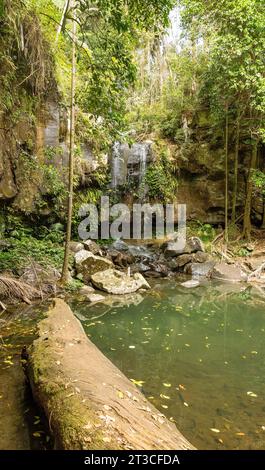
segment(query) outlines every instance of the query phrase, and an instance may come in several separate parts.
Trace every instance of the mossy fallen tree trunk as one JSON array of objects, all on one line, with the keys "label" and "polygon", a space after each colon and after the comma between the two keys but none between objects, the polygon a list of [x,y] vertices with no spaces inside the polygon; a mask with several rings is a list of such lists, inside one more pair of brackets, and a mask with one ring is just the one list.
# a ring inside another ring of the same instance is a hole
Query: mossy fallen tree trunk
[{"label": "mossy fallen tree trunk", "polygon": [[87,337],[81,325],[65,302],[57,298],[46,319],[39,322],[38,337],[28,351],[28,358],[26,370],[35,399],[45,411],[55,442],[55,449],[84,449],[88,450],[107,449],[139,449],[148,450],[193,449],[188,441],[182,436],[173,423],[169,422],[161,413],[149,403],[135,385],[130,382],[97,348]]}]

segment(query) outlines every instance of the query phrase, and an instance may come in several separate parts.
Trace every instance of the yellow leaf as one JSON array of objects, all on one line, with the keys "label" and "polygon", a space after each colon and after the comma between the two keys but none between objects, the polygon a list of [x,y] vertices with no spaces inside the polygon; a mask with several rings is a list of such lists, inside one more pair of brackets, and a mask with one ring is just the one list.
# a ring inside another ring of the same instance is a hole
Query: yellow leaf
[{"label": "yellow leaf", "polygon": [[135,379],[130,379],[132,382],[133,383],[137,386],[141,386],[140,387],[146,382],[139,380],[141,381],[133,380]]},{"label": "yellow leaf", "polygon": [[171,384],[169,383],[163,383],[164,386],[168,388],[172,387],[171,386]]}]

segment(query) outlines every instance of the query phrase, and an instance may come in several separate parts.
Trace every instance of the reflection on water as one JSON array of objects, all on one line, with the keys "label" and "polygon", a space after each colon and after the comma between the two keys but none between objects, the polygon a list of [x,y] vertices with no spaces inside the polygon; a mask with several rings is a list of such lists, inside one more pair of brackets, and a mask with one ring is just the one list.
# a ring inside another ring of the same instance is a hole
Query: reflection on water
[{"label": "reflection on water", "polygon": [[98,347],[131,379],[135,380],[149,399],[169,418],[175,421],[178,428],[194,445],[201,449],[261,449],[265,447],[265,403],[264,398],[265,386],[265,311],[264,294],[262,290],[244,289],[239,285],[218,284],[190,290],[177,286],[175,282],[165,281],[154,286],[154,290],[137,302],[119,302],[115,305],[97,305],[90,309],[86,303],[75,303],[73,307],[82,319],[82,323],[88,334]]}]

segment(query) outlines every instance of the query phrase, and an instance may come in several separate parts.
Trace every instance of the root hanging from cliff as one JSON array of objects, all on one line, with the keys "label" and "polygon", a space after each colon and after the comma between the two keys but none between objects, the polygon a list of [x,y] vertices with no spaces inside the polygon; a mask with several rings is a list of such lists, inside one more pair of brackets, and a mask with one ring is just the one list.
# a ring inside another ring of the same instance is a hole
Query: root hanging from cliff
[{"label": "root hanging from cliff", "polygon": [[5,276],[0,276],[0,299],[5,299],[9,301],[16,300],[24,301],[29,304],[31,303],[31,300],[41,297],[41,293],[38,290],[31,286],[18,280],[11,277]]}]

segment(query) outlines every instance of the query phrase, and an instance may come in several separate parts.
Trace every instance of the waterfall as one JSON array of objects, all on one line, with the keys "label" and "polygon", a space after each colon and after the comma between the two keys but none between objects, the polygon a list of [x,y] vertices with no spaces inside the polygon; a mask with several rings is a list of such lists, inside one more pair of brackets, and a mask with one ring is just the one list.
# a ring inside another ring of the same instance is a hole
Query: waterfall
[{"label": "waterfall", "polygon": [[119,170],[120,164],[120,157],[121,159],[120,152],[120,144],[119,142],[115,142],[113,146],[112,159],[112,180],[111,187],[115,189],[118,185]]},{"label": "waterfall", "polygon": [[146,188],[144,183],[147,167],[151,157],[151,142],[135,143],[130,148],[128,144],[122,144],[119,142],[115,142],[112,149],[111,164],[111,172],[112,176],[111,187],[114,189],[127,183],[131,183],[138,186],[141,190],[143,197],[146,193]]},{"label": "waterfall", "polygon": [[144,180],[146,172],[147,164],[147,148],[145,144],[139,144],[140,149],[139,150],[140,168],[140,174],[139,183],[141,184]]},{"label": "waterfall", "polygon": [[112,153],[112,160],[111,164],[112,178],[111,186],[114,190],[119,186],[126,184],[127,174],[127,168],[128,156],[129,146],[126,144],[122,144],[119,142],[115,142],[113,146]]}]

